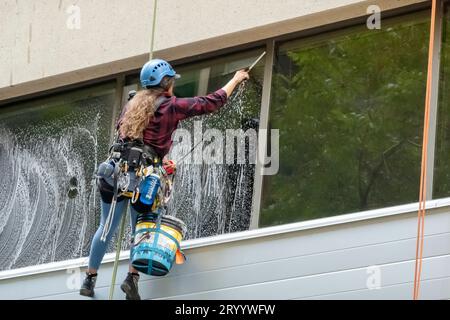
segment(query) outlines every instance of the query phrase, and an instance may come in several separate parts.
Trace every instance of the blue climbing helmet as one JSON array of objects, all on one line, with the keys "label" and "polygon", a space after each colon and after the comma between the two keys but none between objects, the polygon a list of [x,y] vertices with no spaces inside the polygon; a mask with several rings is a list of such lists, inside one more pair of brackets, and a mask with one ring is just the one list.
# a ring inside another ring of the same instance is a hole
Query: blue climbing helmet
[{"label": "blue climbing helmet", "polygon": [[141,84],[143,88],[154,87],[159,85],[165,76],[174,77],[176,79],[181,78],[175,71],[172,67],[167,61],[160,59],[153,59],[145,64],[141,70],[140,77]]}]

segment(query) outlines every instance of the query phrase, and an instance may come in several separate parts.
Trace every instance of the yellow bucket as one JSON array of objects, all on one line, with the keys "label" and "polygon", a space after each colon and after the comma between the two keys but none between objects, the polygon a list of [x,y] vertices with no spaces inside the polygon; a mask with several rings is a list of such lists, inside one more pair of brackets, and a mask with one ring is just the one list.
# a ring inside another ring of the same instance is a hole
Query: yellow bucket
[{"label": "yellow bucket", "polygon": [[183,221],[171,216],[163,216],[158,227],[155,216],[150,214],[145,215],[139,215],[134,238],[134,246],[132,256],[132,266],[141,272],[151,275],[158,276],[164,276],[169,272],[175,262],[179,264],[183,263],[185,259],[183,254],[180,249],[180,244],[186,232],[186,226]]}]

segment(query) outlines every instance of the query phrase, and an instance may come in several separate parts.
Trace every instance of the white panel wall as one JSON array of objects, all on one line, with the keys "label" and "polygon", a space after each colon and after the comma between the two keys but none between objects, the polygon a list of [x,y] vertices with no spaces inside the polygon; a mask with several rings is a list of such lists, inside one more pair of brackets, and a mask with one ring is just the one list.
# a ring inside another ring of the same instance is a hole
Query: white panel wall
[{"label": "white panel wall", "polygon": [[[188,262],[181,266],[176,266],[168,276],[162,278],[142,277],[140,284],[141,294],[144,299],[412,299],[417,222],[416,211],[392,216],[311,229],[238,240],[231,242],[187,249]],[[424,258],[421,299],[450,299],[450,206],[429,210],[426,218]],[[72,276],[64,270],[0,280],[0,299],[85,299],[78,295],[76,280],[80,282],[80,277]],[[106,299],[108,295],[112,264],[106,262],[102,267],[97,286],[97,299]],[[371,266],[379,267],[381,288],[374,290],[368,288]],[[126,274],[126,262],[122,260],[119,271],[118,285]],[[117,285],[115,299],[124,299],[123,294]]]},{"label": "white panel wall", "polygon": [[[5,88],[23,83],[97,66],[149,53],[152,22],[153,0],[135,0],[131,1],[115,0],[0,0],[0,88]],[[180,49],[174,57],[191,56],[199,52],[206,52],[275,35],[280,32],[296,31],[315,26],[366,14],[368,5],[379,4],[383,10],[426,1],[424,0],[370,0],[301,0],[235,0],[231,1],[213,0],[159,0],[158,5],[155,50]],[[72,13],[67,13],[73,3],[80,8],[80,29],[69,29]],[[136,65],[116,66],[98,73],[93,72],[93,77],[123,71],[119,68],[133,68],[143,61],[138,61]],[[286,29],[281,28],[278,23],[298,18]],[[206,41],[196,47],[180,48],[184,45],[200,42]],[[4,98],[21,92],[5,93]],[[258,30],[263,26],[272,26],[266,30]],[[53,82],[46,87],[57,86],[58,82]],[[226,39],[219,39],[226,35],[234,35]],[[332,13],[341,8],[339,13]],[[3,93],[0,89],[0,100]],[[212,39],[221,40],[207,42]]]}]

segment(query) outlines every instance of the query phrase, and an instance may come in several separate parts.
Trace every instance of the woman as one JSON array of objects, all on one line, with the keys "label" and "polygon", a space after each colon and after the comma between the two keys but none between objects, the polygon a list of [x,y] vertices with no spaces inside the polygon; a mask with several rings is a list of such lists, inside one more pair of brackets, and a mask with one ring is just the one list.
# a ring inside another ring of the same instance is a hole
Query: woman
[{"label": "woman", "polygon": [[[249,74],[242,70],[237,72],[232,79],[221,89],[207,96],[190,98],[176,98],[173,94],[175,80],[179,77],[167,61],[156,59],[145,64],[141,71],[140,78],[143,90],[139,91],[127,104],[118,122],[118,127],[121,139],[140,140],[151,149],[154,154],[161,159],[168,153],[172,143],[171,138],[180,120],[216,111],[223,106],[238,84],[245,80],[249,79]],[[93,297],[98,270],[112,236],[118,225],[129,203],[129,199],[119,198],[116,204],[106,241],[101,240],[105,225],[112,203],[102,197],[101,206],[101,218],[100,225],[93,238],[86,277],[80,291],[81,295]],[[126,300],[139,300],[138,286],[139,274],[130,263],[128,275],[120,287],[126,294]],[[134,233],[138,213],[133,206],[130,207],[132,232]],[[136,181],[135,173],[130,173],[131,185]],[[112,186],[112,180],[104,179]]]}]

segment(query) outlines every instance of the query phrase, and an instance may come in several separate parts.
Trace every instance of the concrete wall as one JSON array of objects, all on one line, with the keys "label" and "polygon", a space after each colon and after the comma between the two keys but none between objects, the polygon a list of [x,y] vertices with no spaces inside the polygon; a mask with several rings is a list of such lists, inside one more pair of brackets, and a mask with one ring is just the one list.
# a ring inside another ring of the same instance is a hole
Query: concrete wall
[{"label": "concrete wall", "polygon": [[[150,47],[152,20],[153,0],[136,0],[130,1],[114,0],[0,0],[0,100],[49,89],[138,68],[147,60]],[[385,10],[422,2],[426,0],[320,0],[278,0],[245,0],[240,1],[206,0],[164,0],[158,2],[155,48],[159,56],[172,60],[178,59],[292,32],[366,15],[367,7],[372,4],[377,4]],[[72,4],[80,8],[80,29],[69,29],[66,24],[72,22],[73,13],[66,13]]]},{"label": "concrete wall", "polygon": [[[145,299],[412,299],[413,289],[418,204],[390,208],[290,225],[283,233],[278,227],[183,242],[188,259],[184,265],[176,266],[168,276],[160,278],[143,276],[140,283],[141,296]],[[450,198],[430,202],[425,223],[425,241],[421,291],[421,299],[450,299]],[[65,269],[79,267],[85,264],[85,258],[74,261],[53,264],[53,269],[43,266],[0,272],[0,299],[86,299],[78,295],[79,277],[70,275]],[[97,284],[96,299],[107,299],[111,280],[112,264],[110,255],[103,264]],[[118,287],[126,274],[128,262],[124,259],[120,262],[115,298],[124,300],[124,295]],[[371,280],[373,275],[379,275],[379,282]],[[370,286],[379,284],[379,290]],[[121,256],[126,258],[127,252]]]}]

